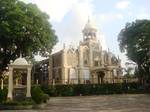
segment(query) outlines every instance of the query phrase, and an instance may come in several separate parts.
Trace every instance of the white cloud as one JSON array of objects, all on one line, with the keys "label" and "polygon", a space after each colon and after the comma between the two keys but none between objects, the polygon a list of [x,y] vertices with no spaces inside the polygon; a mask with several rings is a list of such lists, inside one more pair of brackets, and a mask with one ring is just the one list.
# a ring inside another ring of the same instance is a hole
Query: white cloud
[{"label": "white cloud", "polygon": [[121,14],[116,14],[116,18],[119,19],[123,19],[125,17]]},{"label": "white cloud", "polygon": [[112,23],[113,21],[120,20],[124,19],[124,15],[120,13],[105,13],[97,15],[96,19],[97,17],[97,22],[98,20],[100,24],[104,25],[105,24]]},{"label": "white cloud", "polygon": [[128,1],[121,1],[117,3],[116,6],[117,9],[122,9],[122,10],[127,8],[130,4],[130,2]]},{"label": "white cloud", "polygon": [[126,55],[126,53],[119,53],[119,57],[121,60],[121,65],[124,69],[125,67],[125,63],[126,63],[128,59]]},{"label": "white cloud", "polygon": [[136,19],[150,19],[150,14],[146,12],[147,11],[143,8],[141,9],[140,10],[137,16],[136,15]]},{"label": "white cloud", "polygon": [[[52,21],[52,23],[54,22],[55,24],[53,24],[55,30],[56,30],[56,34],[58,35],[59,39],[59,43],[57,43],[54,47],[53,52],[55,52],[61,49],[62,49],[64,43],[66,43],[67,46],[69,46],[69,44],[74,44],[72,45],[77,46],[82,39],[82,30],[88,19],[88,17],[89,15],[93,23],[96,19],[94,18],[93,11],[94,7],[92,3],[93,0],[45,0],[44,2],[41,0],[21,0],[27,3],[31,3],[30,2],[37,4],[38,7],[43,11],[47,13],[50,17]],[[106,45],[104,36],[102,33],[98,32],[98,38],[102,44],[103,48],[106,49]],[[70,14],[71,15],[67,18],[67,22],[62,20],[66,14]],[[55,25],[56,24],[57,24],[56,28]],[[96,24],[95,22],[94,24]]]},{"label": "white cloud", "polygon": [[[66,23],[59,24],[56,29],[57,29],[56,32],[58,36],[58,37],[62,37],[63,35],[63,40],[62,38],[58,39],[60,40],[59,44],[57,44],[54,48],[55,51],[61,48],[62,48],[63,44],[63,42],[64,44],[65,42],[68,47],[70,43],[71,44],[75,46],[77,46],[79,43],[83,38],[82,34],[82,30],[88,19],[88,16],[90,16],[90,18],[93,24],[97,24],[93,22],[97,22],[94,20],[96,20],[94,15],[93,14],[93,7],[92,0],[82,0],[82,2],[77,2],[79,3],[74,4],[70,11],[68,13],[69,17],[68,15],[67,22],[63,21]],[[101,43],[102,41],[102,45],[104,49],[106,48],[106,44],[105,42],[104,35],[103,35],[98,32],[97,37],[100,41]],[[99,32],[99,29],[98,30]]]},{"label": "white cloud", "polygon": [[[82,39],[82,30],[87,21],[89,15],[91,19],[91,20],[95,22],[95,25],[97,22],[97,26],[103,25],[105,23],[112,22],[115,20],[119,20],[124,18],[124,16],[122,14],[118,13],[106,13],[98,15],[99,16],[93,14],[94,7],[93,0],[43,0],[21,0],[24,1],[29,2],[36,3],[40,9],[50,15],[50,19],[53,26],[56,31],[57,36],[58,34],[59,40],[59,41],[56,46],[54,46],[53,52],[56,51],[54,52],[58,51],[63,48],[63,44],[66,43],[66,46],[70,46],[68,45],[71,44],[75,46],[77,46]],[[105,37],[103,33],[101,31],[101,27],[97,27],[98,32],[97,35],[98,40],[101,42],[103,49],[107,49],[107,46],[105,41]],[[37,57],[37,59],[39,59],[40,60],[42,58]],[[68,16],[67,17],[67,18],[64,17]]]},{"label": "white cloud", "polygon": [[47,59],[48,58],[42,57],[39,55],[35,55],[34,57],[36,61],[39,61]]},{"label": "white cloud", "polygon": [[49,15],[50,15],[51,20],[53,21],[60,22],[63,18],[65,14],[69,11],[73,4],[77,3],[79,0],[43,0],[45,1],[41,0],[20,0],[28,3],[31,2],[37,4],[40,9],[45,12]]}]

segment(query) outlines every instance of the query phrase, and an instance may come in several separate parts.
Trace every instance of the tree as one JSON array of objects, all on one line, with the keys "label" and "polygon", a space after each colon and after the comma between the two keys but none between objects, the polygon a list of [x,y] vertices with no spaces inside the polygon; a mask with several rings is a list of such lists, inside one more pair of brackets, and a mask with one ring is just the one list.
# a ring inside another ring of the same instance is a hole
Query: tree
[{"label": "tree", "polygon": [[20,52],[24,57],[32,58],[34,54],[38,53],[42,56],[44,56],[48,55],[51,51],[52,47],[56,44],[57,40],[57,36],[55,35],[55,31],[53,30],[51,25],[49,22],[49,16],[45,13],[41,11],[40,10],[35,4],[25,4],[25,3],[18,0],[0,0],[0,71],[2,72],[10,61],[15,59],[20,56]]},{"label": "tree", "polygon": [[121,52],[125,52],[127,53],[127,57],[138,65],[138,69],[140,78],[149,79],[150,77],[150,20],[136,20],[135,22],[129,23],[126,24],[125,28],[123,28],[120,32],[118,36],[118,39],[120,47]]}]

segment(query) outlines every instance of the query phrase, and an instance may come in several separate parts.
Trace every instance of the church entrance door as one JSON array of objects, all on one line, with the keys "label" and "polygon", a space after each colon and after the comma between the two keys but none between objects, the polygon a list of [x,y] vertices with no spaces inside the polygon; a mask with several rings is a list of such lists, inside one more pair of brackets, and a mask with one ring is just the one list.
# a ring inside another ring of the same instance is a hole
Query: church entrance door
[{"label": "church entrance door", "polygon": [[98,84],[102,84],[104,82],[104,78],[105,74],[103,71],[99,71],[98,73],[97,71],[98,80]]}]

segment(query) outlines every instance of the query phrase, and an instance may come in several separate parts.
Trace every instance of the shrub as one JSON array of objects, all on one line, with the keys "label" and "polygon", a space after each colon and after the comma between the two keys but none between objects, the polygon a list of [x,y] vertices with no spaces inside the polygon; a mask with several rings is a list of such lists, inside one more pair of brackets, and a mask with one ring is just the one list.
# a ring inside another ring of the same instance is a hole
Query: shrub
[{"label": "shrub", "polygon": [[92,95],[109,94],[114,94],[131,93],[143,93],[144,91],[145,90],[141,89],[141,85],[138,83],[117,83],[113,84],[86,84],[70,85],[56,85],[52,86],[54,85],[44,86],[43,85],[42,90],[50,96],[71,96],[88,95]]},{"label": "shrub", "polygon": [[58,96],[56,91],[57,91],[55,86],[51,86],[45,85],[41,87],[44,93],[48,94],[50,96]]},{"label": "shrub", "polygon": [[7,89],[5,87],[2,91],[0,88],[0,103],[4,102],[5,100],[6,102],[7,96]]},{"label": "shrub", "polygon": [[34,104],[33,100],[28,100],[20,101],[16,101],[12,100],[14,101],[5,101],[1,104],[4,105],[14,106],[21,105],[30,105]]},{"label": "shrub", "polygon": [[73,96],[73,89],[71,85],[62,85],[54,87],[56,88],[57,95],[60,96]]},{"label": "shrub", "polygon": [[43,95],[42,93],[42,99],[45,104],[49,98],[49,95],[44,93]]},{"label": "shrub", "polygon": [[8,105],[12,106],[19,105],[20,102],[14,101],[5,101],[4,100],[3,105]]},{"label": "shrub", "polygon": [[35,86],[33,87],[32,88],[32,93],[31,91],[32,95],[32,99],[36,102],[35,103],[39,104],[47,101],[49,97],[49,96],[42,91],[40,87],[41,86]]}]

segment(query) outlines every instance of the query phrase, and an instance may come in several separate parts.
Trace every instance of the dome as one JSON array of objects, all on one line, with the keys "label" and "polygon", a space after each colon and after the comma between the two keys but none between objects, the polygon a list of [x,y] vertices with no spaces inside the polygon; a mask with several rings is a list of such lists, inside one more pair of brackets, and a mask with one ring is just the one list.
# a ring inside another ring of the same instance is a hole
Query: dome
[{"label": "dome", "polygon": [[87,22],[84,28],[85,29],[89,29],[93,28],[91,24],[91,23],[88,22],[88,24]]},{"label": "dome", "polygon": [[21,57],[17,58],[14,62],[13,65],[28,65],[28,63],[25,58],[22,58]]},{"label": "dome", "polygon": [[92,24],[91,23],[89,19],[84,28],[85,29],[96,29],[94,25]]}]

